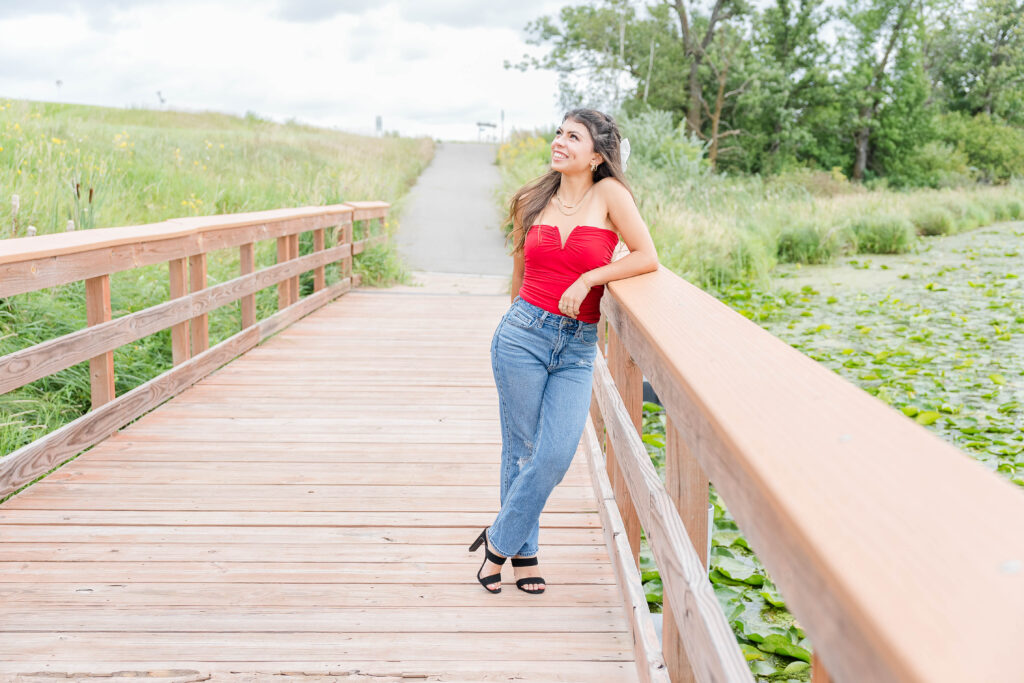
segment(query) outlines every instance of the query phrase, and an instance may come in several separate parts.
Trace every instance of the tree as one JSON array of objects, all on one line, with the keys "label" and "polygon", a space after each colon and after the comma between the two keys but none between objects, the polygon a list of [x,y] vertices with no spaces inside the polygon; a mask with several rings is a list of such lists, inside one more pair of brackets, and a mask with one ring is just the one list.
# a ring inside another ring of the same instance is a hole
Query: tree
[{"label": "tree", "polygon": [[646,35],[651,30],[642,30],[634,8],[628,0],[603,0],[597,5],[566,6],[561,9],[557,19],[545,16],[528,23],[526,30],[529,35],[527,42],[534,45],[551,44],[552,50],[540,59],[525,54],[518,64],[505,63],[505,67],[523,70],[534,68],[553,70],[559,75],[560,102],[566,109],[582,104],[616,110],[624,98],[632,94],[627,88],[641,78],[641,61],[646,64],[648,55]]},{"label": "tree", "polygon": [[[822,0],[776,0],[775,4],[754,15],[750,43],[752,52],[747,67],[750,85],[736,104],[735,125],[746,134],[740,142],[744,147],[745,171],[775,170],[800,161],[820,161],[818,137],[832,145],[835,135],[833,125],[821,126],[825,113],[835,107],[835,92],[829,77],[829,45],[821,38],[823,27],[833,18]],[[830,157],[826,166],[836,165]]]},{"label": "tree", "polygon": [[872,132],[878,125],[879,113],[886,104],[892,101],[893,67],[897,54],[913,36],[915,27],[920,21],[920,0],[849,0],[847,5],[840,10],[840,16],[845,22],[847,33],[842,39],[852,67],[845,75],[845,105],[856,114],[851,127],[854,149],[854,159],[851,179],[862,182],[869,162]]},{"label": "tree", "polygon": [[741,134],[742,130],[731,126],[727,131],[722,129],[725,120],[723,111],[728,101],[742,94],[746,89],[750,81],[749,76],[739,85],[726,90],[731,75],[735,78],[737,64],[745,54],[743,37],[733,28],[725,28],[717,34],[715,41],[717,49],[706,53],[705,62],[714,76],[713,82],[714,102],[713,108],[701,94],[700,101],[703,111],[707,116],[709,124],[707,133],[696,130],[697,137],[709,142],[708,157],[712,169],[716,168],[720,151],[728,151],[733,148],[720,148],[720,141],[728,137]]},{"label": "tree", "polygon": [[715,0],[708,17],[704,21],[691,10],[687,8],[684,0],[661,0],[674,11],[678,19],[680,32],[679,37],[688,65],[686,84],[688,96],[686,119],[689,129],[699,134],[702,130],[703,94],[703,85],[700,70],[706,60],[709,48],[717,35],[731,18],[749,11],[749,8],[744,0]]},{"label": "tree", "polygon": [[1024,0],[979,0],[977,7],[968,13],[956,13],[955,9],[945,12],[935,30],[929,53],[929,73],[941,92],[946,106],[953,111],[960,111],[972,116],[982,113],[1018,124],[1024,123]]}]

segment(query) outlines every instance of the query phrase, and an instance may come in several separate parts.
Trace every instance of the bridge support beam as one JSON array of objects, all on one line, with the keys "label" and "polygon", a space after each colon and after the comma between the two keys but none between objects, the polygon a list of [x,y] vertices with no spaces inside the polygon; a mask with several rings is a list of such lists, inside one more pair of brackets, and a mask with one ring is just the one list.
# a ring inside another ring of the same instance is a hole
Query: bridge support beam
[{"label": "bridge support beam", "polygon": [[[186,321],[171,326],[172,363],[176,366],[188,360],[191,356],[189,341],[190,335],[190,322]],[[188,295],[188,267],[186,258],[178,258],[168,261],[169,270],[170,300]]]},{"label": "bridge support beam", "polygon": [[[614,329],[609,326],[608,333],[608,367],[615,385],[638,434],[642,433],[642,409],[643,375],[640,369],[630,356]],[[607,446],[609,477],[626,531],[627,538],[637,567],[639,567],[639,558],[641,527],[639,519],[625,479],[616,463],[613,446],[609,438]]]},{"label": "bridge support beam", "polygon": [[[209,349],[209,335],[208,314],[204,313],[192,319],[190,325],[192,348],[191,355],[195,356]],[[207,280],[207,262],[205,252],[189,256],[189,275],[191,292],[195,293],[206,288]]]},{"label": "bridge support beam", "polygon": [[[711,531],[708,510],[709,480],[683,439],[673,420],[666,415],[666,446],[665,461],[666,489],[676,508],[692,543],[706,572],[708,567],[708,543]],[[666,666],[673,683],[690,683],[696,680],[669,603],[669,595],[664,596],[663,613],[662,648]]]},{"label": "bridge support beam", "polygon": [[[91,404],[93,409],[115,399],[115,381],[112,351],[90,359]],[[112,314],[110,295],[110,275],[103,275],[85,280],[87,326],[93,326],[111,320]]]}]

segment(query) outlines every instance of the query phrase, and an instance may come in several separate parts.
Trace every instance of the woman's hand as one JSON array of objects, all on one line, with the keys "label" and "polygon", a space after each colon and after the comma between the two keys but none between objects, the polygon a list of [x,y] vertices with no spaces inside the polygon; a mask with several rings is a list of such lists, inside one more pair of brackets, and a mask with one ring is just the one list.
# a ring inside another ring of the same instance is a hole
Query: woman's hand
[{"label": "woman's hand", "polygon": [[567,316],[574,319],[578,316],[581,304],[583,300],[587,295],[590,289],[582,274],[575,282],[566,289],[561,296],[559,302],[559,309],[563,315]]}]

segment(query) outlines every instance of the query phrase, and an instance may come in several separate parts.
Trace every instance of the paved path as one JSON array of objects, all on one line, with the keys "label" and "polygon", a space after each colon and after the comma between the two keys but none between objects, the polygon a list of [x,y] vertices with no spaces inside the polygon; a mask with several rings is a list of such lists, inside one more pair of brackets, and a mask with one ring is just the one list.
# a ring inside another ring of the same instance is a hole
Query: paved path
[{"label": "paved path", "polygon": [[511,259],[506,253],[499,212],[494,194],[499,182],[499,172],[495,164],[496,146],[492,144],[446,142],[438,145],[434,159],[410,192],[409,203],[402,216],[396,242],[400,253],[413,270],[446,273],[482,274],[509,277],[511,273]]}]

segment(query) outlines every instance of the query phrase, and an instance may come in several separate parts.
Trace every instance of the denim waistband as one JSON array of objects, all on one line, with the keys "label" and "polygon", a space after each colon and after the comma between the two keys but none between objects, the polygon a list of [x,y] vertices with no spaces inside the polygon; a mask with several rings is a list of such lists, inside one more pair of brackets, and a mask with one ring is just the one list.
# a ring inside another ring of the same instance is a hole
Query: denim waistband
[{"label": "denim waistband", "polygon": [[511,308],[517,308],[531,317],[533,324],[549,327],[574,333],[584,330],[597,328],[597,323],[589,323],[551,312],[532,304],[517,296],[512,303]]}]

